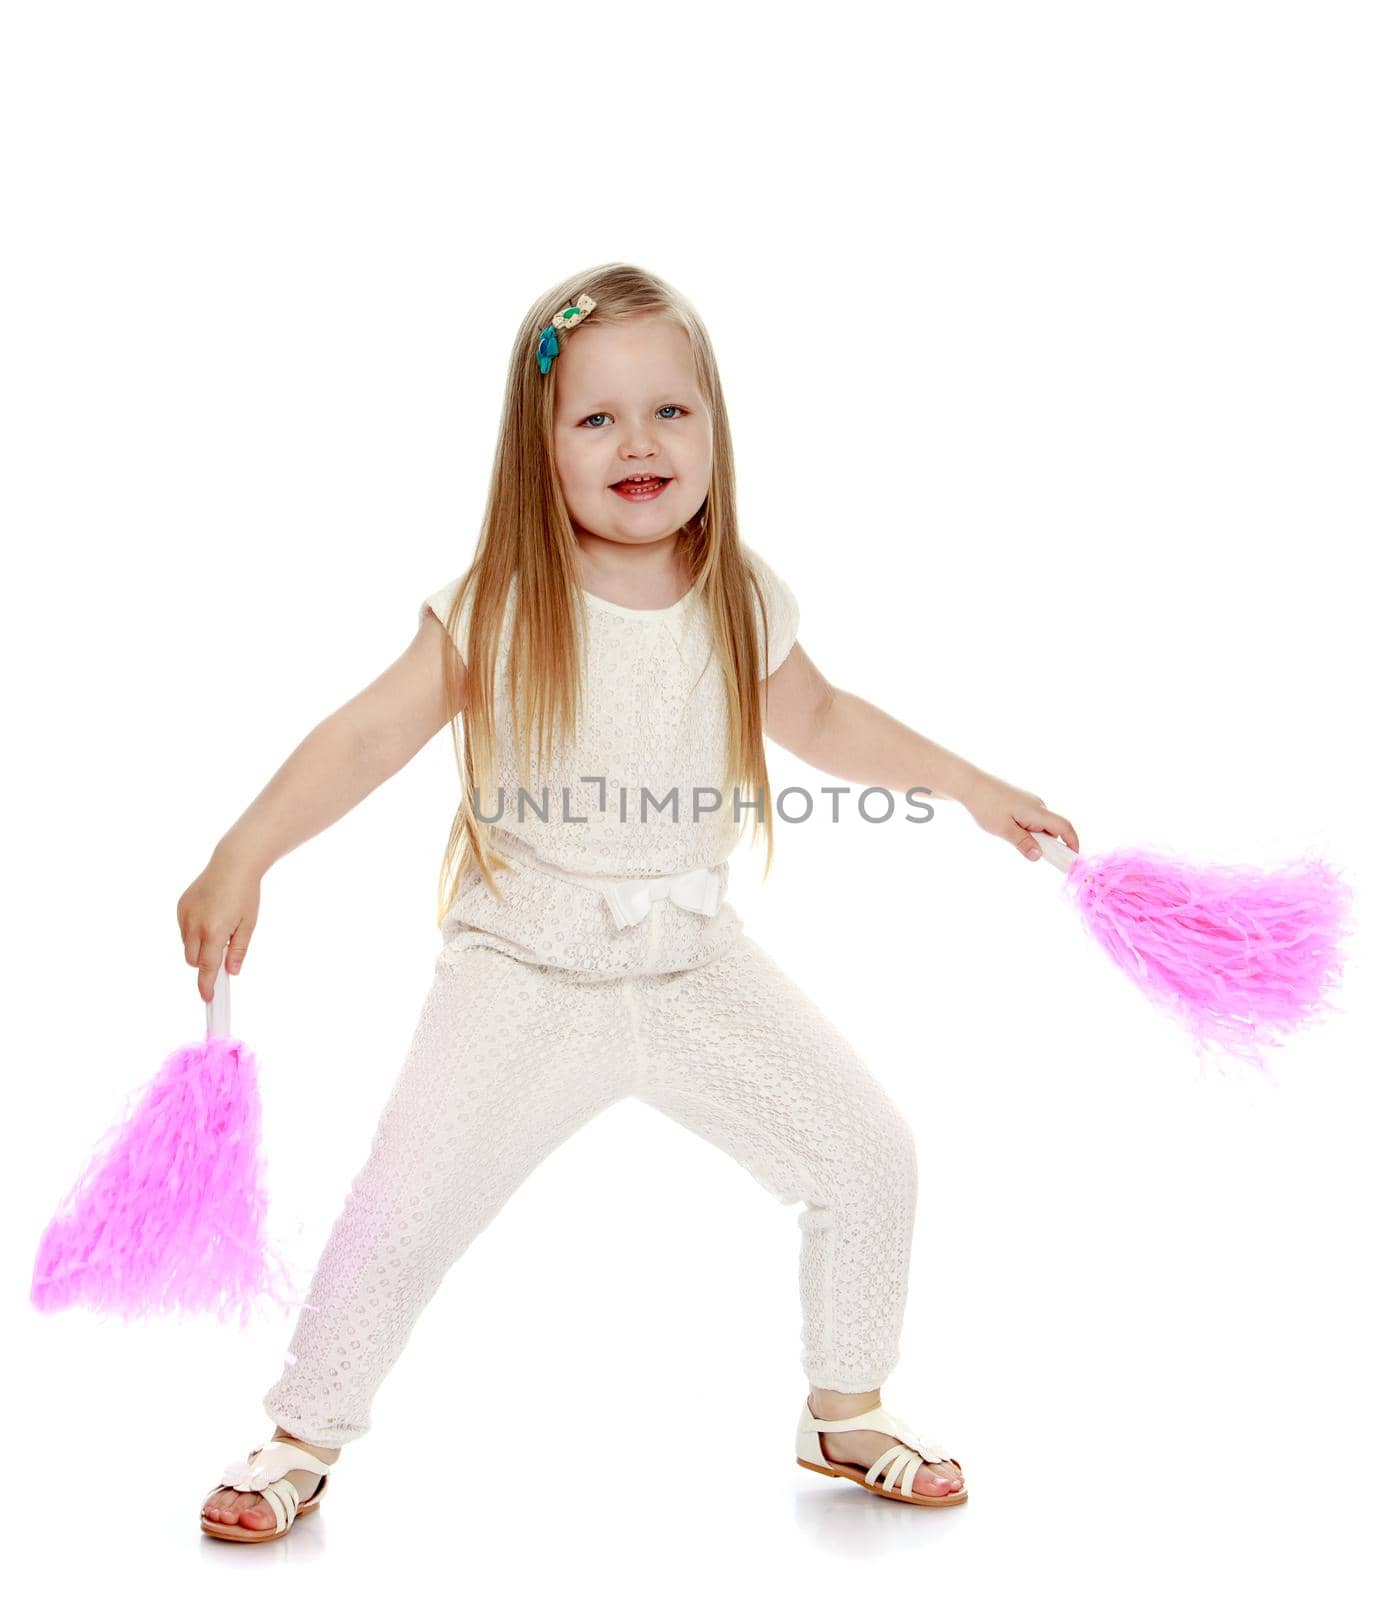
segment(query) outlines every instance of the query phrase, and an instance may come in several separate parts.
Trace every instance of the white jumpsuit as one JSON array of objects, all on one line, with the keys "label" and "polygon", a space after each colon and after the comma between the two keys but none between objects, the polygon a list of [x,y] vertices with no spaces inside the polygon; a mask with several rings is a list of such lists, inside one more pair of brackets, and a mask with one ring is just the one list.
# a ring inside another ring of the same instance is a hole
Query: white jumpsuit
[{"label": "white jumpsuit", "polygon": [[[318,1264],[280,1376],[263,1398],[265,1414],[297,1438],[337,1448],[369,1430],[373,1398],[446,1272],[545,1157],[607,1106],[633,1095],[727,1151],[784,1204],[799,1202],[802,1368],[810,1386],[856,1393],[879,1388],[897,1363],[916,1203],[916,1147],[905,1119],[838,1030],[748,935],[723,893],[738,832],[731,790],[717,810],[703,811],[723,788],[724,694],[694,590],[671,608],[641,611],[587,596],[588,664],[579,739],[523,800],[511,753],[509,707],[496,676],[501,788],[477,803],[495,848],[515,865],[497,875],[502,901],[471,871],[442,925],[443,945],[409,1051]],[[797,603],[782,579],[749,547],[768,607],[773,671],[796,638]],[[458,578],[422,603],[444,621]],[[674,815],[642,804],[643,787],[657,802],[678,791]]]}]

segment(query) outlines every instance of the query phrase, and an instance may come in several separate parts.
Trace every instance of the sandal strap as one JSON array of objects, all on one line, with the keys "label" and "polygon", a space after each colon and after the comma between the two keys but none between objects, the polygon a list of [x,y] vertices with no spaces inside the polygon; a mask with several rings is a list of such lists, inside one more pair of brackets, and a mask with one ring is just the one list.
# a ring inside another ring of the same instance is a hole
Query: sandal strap
[{"label": "sandal strap", "polygon": [[943,1463],[952,1462],[952,1458],[942,1452],[939,1446],[925,1436],[920,1435],[901,1419],[884,1410],[884,1415],[890,1425],[879,1430],[889,1433],[911,1447],[920,1454],[922,1458],[930,1463]]},{"label": "sandal strap", "polygon": [[[914,1480],[922,1462],[919,1452],[897,1443],[877,1457],[865,1474],[865,1483],[876,1486],[881,1475],[885,1475],[885,1489],[909,1497],[912,1493]],[[895,1479],[901,1475],[901,1480],[895,1490]]]},{"label": "sandal strap", "polygon": [[245,1461],[233,1461],[227,1466],[219,1483],[211,1493],[225,1487],[245,1492],[261,1493],[273,1510],[277,1532],[282,1531],[296,1514],[301,1496],[286,1474],[295,1470],[307,1470],[327,1478],[332,1466],[287,1440],[274,1440],[252,1450]]},{"label": "sandal strap", "polygon": [[823,1433],[865,1430],[888,1434],[915,1450],[929,1463],[955,1462],[930,1440],[921,1437],[905,1422],[890,1412],[882,1405],[874,1407],[854,1417],[845,1419],[817,1419],[810,1411],[809,1402],[804,1402],[804,1409],[811,1422],[806,1431]]}]

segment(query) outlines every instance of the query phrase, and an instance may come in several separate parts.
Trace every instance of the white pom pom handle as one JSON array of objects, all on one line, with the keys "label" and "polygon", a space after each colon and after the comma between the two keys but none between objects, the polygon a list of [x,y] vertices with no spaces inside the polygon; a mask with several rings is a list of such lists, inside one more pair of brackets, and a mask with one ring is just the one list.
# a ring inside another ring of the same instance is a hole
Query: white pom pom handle
[{"label": "white pom pom handle", "polygon": [[231,1005],[230,986],[223,959],[221,958],[214,986],[212,1000],[206,1003],[206,1040],[218,1037],[231,1037]]},{"label": "white pom pom handle", "polygon": [[1077,853],[1055,835],[1032,831],[1032,837],[1043,853],[1043,857],[1064,872],[1068,871],[1078,857]]}]

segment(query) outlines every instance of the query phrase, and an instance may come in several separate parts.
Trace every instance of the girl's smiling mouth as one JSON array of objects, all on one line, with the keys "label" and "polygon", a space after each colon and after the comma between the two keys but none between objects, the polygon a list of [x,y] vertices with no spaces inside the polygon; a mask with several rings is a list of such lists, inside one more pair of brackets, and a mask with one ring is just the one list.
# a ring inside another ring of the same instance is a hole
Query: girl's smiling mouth
[{"label": "girl's smiling mouth", "polygon": [[671,479],[652,475],[638,481],[631,479],[624,479],[609,486],[612,492],[617,493],[622,499],[635,503],[642,503],[652,501],[659,497]]}]

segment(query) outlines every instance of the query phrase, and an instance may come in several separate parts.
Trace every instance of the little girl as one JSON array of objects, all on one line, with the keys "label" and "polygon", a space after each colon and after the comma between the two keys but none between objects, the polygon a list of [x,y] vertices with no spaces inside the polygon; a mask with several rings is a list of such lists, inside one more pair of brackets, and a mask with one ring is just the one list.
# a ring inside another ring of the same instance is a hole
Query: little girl
[{"label": "little girl", "polygon": [[463,791],[438,880],[442,949],[409,1052],[319,1263],[281,1375],[262,1399],[274,1438],[228,1470],[201,1510],[205,1533],[249,1542],[278,1537],[319,1501],[341,1447],[369,1430],[373,1397],[447,1271],[544,1157],[606,1107],[633,1094],[726,1150],[783,1203],[800,1201],[803,1396],[797,1430],[798,1463],[912,1505],[954,1505],[967,1499],[959,1464],[882,1407],[880,1388],[897,1361],[916,1197],[915,1141],[900,1112],[835,1027],[747,934],[725,896],[729,858],[751,817],[772,850],[764,735],[837,778],[958,800],[981,826],[1035,860],[1034,829],[1080,844],[1066,819],[826,680],[796,641],[798,607],[790,587],[738,536],[733,449],[714,351],[695,309],[667,284],[635,266],[612,264],[569,278],[533,305],[514,341],[485,526],[470,567],[421,603],[416,639],[376,681],[313,731],[224,838],[177,908],[185,955],[208,1002],[220,961],[237,974],[256,922],[261,877],[275,860],[349,811],[451,722]]}]

